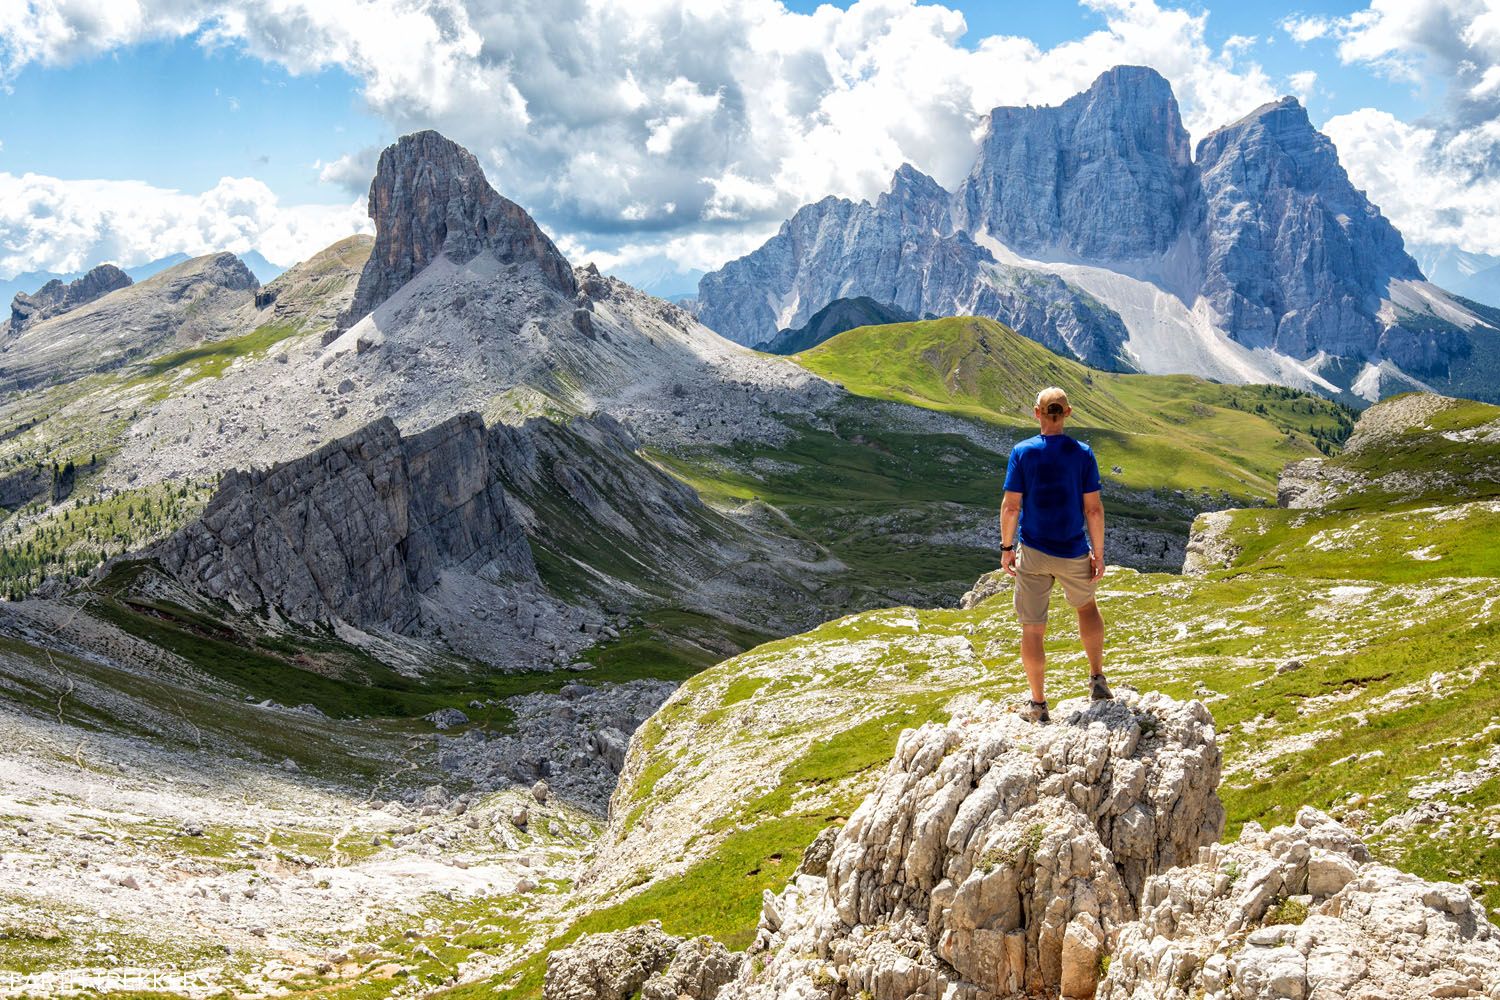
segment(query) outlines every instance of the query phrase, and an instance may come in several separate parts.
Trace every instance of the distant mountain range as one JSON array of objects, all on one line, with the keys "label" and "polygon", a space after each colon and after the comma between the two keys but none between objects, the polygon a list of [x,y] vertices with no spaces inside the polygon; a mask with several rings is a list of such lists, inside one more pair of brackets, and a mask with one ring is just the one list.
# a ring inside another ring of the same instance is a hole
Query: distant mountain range
[{"label": "distant mountain range", "polygon": [[1451,247],[1426,244],[1413,244],[1409,249],[1429,280],[1448,290],[1490,306],[1500,306],[1500,256],[1467,251]]},{"label": "distant mountain range", "polygon": [[[21,273],[9,279],[0,279],[0,312],[6,310],[17,293],[33,293],[52,280],[58,280],[66,284],[83,277],[89,270],[73,272],[31,271]],[[142,281],[190,259],[189,254],[177,252],[137,266],[120,268],[134,282]],[[261,284],[267,284],[287,270],[267,260],[258,251],[252,250],[246,253],[237,255]]]},{"label": "distant mountain range", "polygon": [[[969,177],[952,193],[908,165],[897,170],[890,189],[873,204],[830,197],[802,208],[761,248],[702,278],[695,311],[702,322],[738,343],[761,345],[837,299],[864,296],[916,315],[977,315],[995,318],[1059,352],[1110,370],[1195,374],[1225,382],[1276,382],[1358,402],[1421,387],[1487,399],[1500,398],[1500,314],[1430,282],[1397,231],[1349,180],[1332,145],[1293,97],[1273,102],[1204,137],[1193,154],[1169,83],[1149,67],[1116,67],[1059,107],[996,107]],[[1471,254],[1432,259],[1428,266],[1472,295],[1492,294],[1494,262]]]}]

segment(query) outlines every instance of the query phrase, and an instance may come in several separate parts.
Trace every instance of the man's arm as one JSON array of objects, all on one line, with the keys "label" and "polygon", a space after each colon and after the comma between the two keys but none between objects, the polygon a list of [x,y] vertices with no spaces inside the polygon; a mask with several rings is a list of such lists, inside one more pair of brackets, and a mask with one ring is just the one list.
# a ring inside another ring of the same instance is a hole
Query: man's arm
[{"label": "man's arm", "polygon": [[1104,575],[1104,511],[1100,491],[1096,490],[1083,495],[1084,513],[1091,551],[1090,555],[1092,578],[1097,581]]},{"label": "man's arm", "polygon": [[[1006,491],[1002,502],[1000,523],[1002,547],[1015,545],[1022,504],[1022,493],[1015,491]],[[1001,566],[1011,577],[1016,575],[1014,565],[1016,552],[1013,548],[1007,551],[1002,551]]]}]

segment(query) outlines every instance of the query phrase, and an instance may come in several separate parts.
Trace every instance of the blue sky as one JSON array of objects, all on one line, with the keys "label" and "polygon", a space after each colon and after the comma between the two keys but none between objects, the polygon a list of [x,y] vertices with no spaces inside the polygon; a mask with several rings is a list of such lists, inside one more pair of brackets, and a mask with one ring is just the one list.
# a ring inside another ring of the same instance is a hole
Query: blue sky
[{"label": "blue sky", "polygon": [[[1440,37],[1453,18],[1500,19],[1487,0],[1411,0],[1394,14],[1391,3],[1214,4],[1103,0],[1080,3],[920,3],[880,0],[819,10],[817,4],[726,0],[722,8],[661,0],[638,16],[628,4],[608,2],[585,18],[549,17],[545,3],[468,4],[461,17],[384,8],[390,0],[184,5],[120,15],[86,0],[35,0],[32,23],[0,27],[0,195],[0,277],[35,268],[66,270],[106,257],[147,259],[158,251],[256,248],[285,265],[361,223],[360,199],[379,147],[415,127],[439,127],[476,151],[496,185],[532,211],[572,255],[591,255],[622,271],[706,267],[751,248],[800,203],[827,194],[872,198],[903,158],[951,185],[965,168],[980,111],[994,103],[1061,101],[1114,61],[1148,62],[1172,80],[1194,138],[1271,96],[1297,91],[1339,145],[1351,174],[1412,238],[1473,244],[1495,229],[1471,188],[1499,182],[1482,166],[1488,133],[1468,102],[1459,121],[1453,94],[1489,56],[1484,43],[1445,53]],[[1454,188],[1441,216],[1406,190]],[[1430,162],[1396,171],[1394,157]]]}]

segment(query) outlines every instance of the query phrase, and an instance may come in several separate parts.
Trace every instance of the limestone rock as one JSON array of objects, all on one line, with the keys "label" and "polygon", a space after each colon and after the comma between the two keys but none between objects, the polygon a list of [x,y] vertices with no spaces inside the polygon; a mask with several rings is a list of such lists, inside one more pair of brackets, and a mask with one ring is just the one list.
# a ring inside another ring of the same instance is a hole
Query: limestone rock
[{"label": "limestone rock", "polygon": [[663,933],[657,920],[622,931],[585,935],[570,947],[553,952],[548,958],[544,987],[544,1000],[630,1000],[654,974],[669,968],[682,939]]},{"label": "limestone rock", "polygon": [[911,996],[980,998],[1021,994],[1090,995],[1100,958],[1133,915],[1151,876],[1197,858],[1200,848],[1217,840],[1225,817],[1216,792],[1221,760],[1210,715],[1203,705],[1148,695],[1136,700],[1058,705],[1059,724],[1037,728],[1010,716],[986,723],[931,724],[904,734],[886,774],[836,837],[825,878],[801,873],[780,896],[767,896],[756,947],[767,954],[759,974],[742,973],[719,1000],[826,996],[820,985],[837,981],[841,996],[867,994],[875,1000],[906,1000]]},{"label": "limestone rock", "polygon": [[665,934],[656,920],[620,932],[586,935],[573,945],[549,956],[544,989],[544,1000],[625,1000],[634,996],[644,1000],[710,1000],[740,972],[745,955],[729,951],[720,943],[707,936],[685,939]]},{"label": "limestone rock", "polygon": [[1315,809],[1303,808],[1292,826],[1265,831],[1249,823],[1236,843],[1211,845],[1201,863],[1158,874],[1147,881],[1139,921],[1122,929],[1106,976],[1098,989],[1098,1000],[1150,1000],[1169,995],[1199,996],[1211,1000],[1270,997],[1328,1000],[1362,997],[1401,1000],[1434,997],[1500,998],[1500,934],[1464,886],[1430,882],[1371,861],[1359,838]]},{"label": "limestone rock", "polygon": [[486,180],[477,159],[465,149],[433,130],[405,135],[382,152],[369,193],[369,213],[376,227],[376,240],[349,309],[339,318],[338,329],[346,329],[371,312],[440,255],[462,264],[486,251],[503,263],[535,267],[560,294],[571,298],[577,290],[572,269],[551,241],[521,207],[498,194]]},{"label": "limestone rock", "polygon": [[1170,249],[1192,210],[1191,151],[1171,87],[1159,73],[1146,67],[1120,66],[1103,73],[1087,90],[1055,107],[1002,107],[992,110],[977,162],[955,198],[955,213],[961,226],[972,232],[989,232],[1006,245],[1030,256],[1066,253],[1089,259],[1137,258]]},{"label": "limestone rock", "polygon": [[829,198],[802,208],[761,248],[704,277],[699,286],[697,319],[727,338],[752,346],[771,341],[782,328],[802,326],[837,299],[868,297],[882,306],[917,316],[975,315],[993,317],[1057,351],[1105,368],[1130,367],[1120,351],[1127,332],[1119,316],[1054,275],[1003,265],[966,233],[952,233],[948,193],[931,178],[905,164],[895,173],[890,190],[872,203]]},{"label": "limestone rock", "polygon": [[981,603],[1010,589],[1010,577],[1002,570],[994,570],[980,576],[972,588],[960,598],[960,608],[966,610],[974,608]]},{"label": "limestone rock", "polygon": [[33,294],[19,293],[14,297],[11,308],[10,333],[20,333],[27,325],[67,312],[118,289],[130,286],[133,282],[130,276],[113,264],[101,264],[74,281],[66,283],[54,278]]},{"label": "limestone rock", "polygon": [[490,580],[535,580],[536,571],[525,535],[507,503],[484,423],[471,412],[405,438],[386,417],[305,457],[264,470],[227,473],[200,518],[148,550],[166,570],[208,595],[249,609],[273,604],[297,622],[342,620],[409,632],[420,620],[419,596],[437,585],[444,567],[461,566],[484,571]]}]

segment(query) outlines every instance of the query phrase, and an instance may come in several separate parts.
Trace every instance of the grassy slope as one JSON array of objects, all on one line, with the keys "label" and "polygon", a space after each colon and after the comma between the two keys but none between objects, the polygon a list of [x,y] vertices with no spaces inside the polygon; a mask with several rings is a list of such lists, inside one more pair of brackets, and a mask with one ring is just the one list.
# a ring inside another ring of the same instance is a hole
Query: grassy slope
[{"label": "grassy slope", "polygon": [[1351,477],[1355,483],[1327,506],[1315,509],[1236,510],[1229,514],[1238,552],[1222,576],[1251,571],[1417,583],[1435,576],[1490,576],[1500,568],[1500,406],[1457,399],[1418,426],[1403,427],[1359,449],[1324,461],[1329,475]]},{"label": "grassy slope", "polygon": [[1121,375],[1096,371],[1055,354],[992,320],[970,316],[853,329],[795,357],[804,367],[837,382],[854,394],[903,402],[1008,426],[1029,427],[1036,390],[1049,384],[1064,387],[1076,412],[1070,426],[1099,453],[1103,473],[1119,465],[1118,482],[1136,489],[1176,489],[1224,492],[1243,502],[1274,496],[1275,478],[1286,461],[1316,455],[1341,441],[1352,425],[1352,415],[1343,407],[1312,395],[1276,387],[1224,385],[1189,376]]}]

